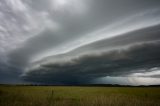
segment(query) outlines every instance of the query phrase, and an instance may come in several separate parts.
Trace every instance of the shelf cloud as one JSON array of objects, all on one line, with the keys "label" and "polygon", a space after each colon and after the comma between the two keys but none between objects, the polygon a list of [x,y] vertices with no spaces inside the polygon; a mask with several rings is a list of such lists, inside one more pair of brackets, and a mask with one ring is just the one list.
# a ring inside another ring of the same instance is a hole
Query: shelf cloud
[{"label": "shelf cloud", "polygon": [[[134,32],[124,35],[126,36],[117,37],[103,41],[100,41],[80,48],[66,54],[63,54],[55,56],[51,56],[42,60],[38,62],[25,72],[22,77],[26,80],[32,80],[37,82],[48,82],[52,83],[56,82],[63,83],[84,83],[83,81],[91,80],[96,78],[108,76],[113,76],[111,77],[120,76],[130,76],[130,74],[134,74],[132,75],[137,77],[141,75],[143,77],[156,77],[155,72],[154,70],[152,73],[151,69],[156,67],[160,67],[160,58],[158,54],[160,53],[159,49],[160,45],[160,40],[156,39],[160,37],[155,32],[155,36],[153,33],[149,36],[145,35],[146,37],[150,37],[149,38],[148,40],[143,38],[141,42],[137,40],[136,41],[136,36],[140,41],[141,37],[137,34],[136,33],[142,32],[140,31],[136,31],[138,32]],[[86,54],[78,52],[86,49],[86,48],[91,51],[89,51],[85,53]],[[111,46],[110,50],[106,48],[106,45]],[[141,70],[145,70],[144,72],[140,74]],[[92,46],[97,50],[92,50]],[[133,36],[133,38],[128,37],[128,39],[127,36]],[[147,28],[146,31],[147,31],[151,29]],[[127,47],[125,43],[129,44],[127,45]],[[42,81],[42,79],[46,79],[44,80]],[[96,45],[97,47],[93,46]],[[156,72],[158,72],[157,69]],[[111,40],[112,42],[109,41]],[[115,41],[116,43],[113,42]],[[81,50],[78,49],[83,49]],[[87,79],[85,80],[82,79]]]},{"label": "shelf cloud", "polygon": [[[155,83],[154,78],[159,79],[160,58],[159,54],[160,40],[160,1],[154,0],[98,0],[44,0],[35,1],[29,0],[1,0],[0,3],[0,25],[0,83],[38,83],[61,84],[70,84],[93,83],[115,83],[117,77],[123,80],[116,83],[121,84],[134,84],[140,82],[139,84],[160,84],[157,82]],[[137,82],[129,80],[126,83],[123,78],[134,78]],[[142,82],[143,77],[147,81],[151,78],[153,79],[148,83]]]}]

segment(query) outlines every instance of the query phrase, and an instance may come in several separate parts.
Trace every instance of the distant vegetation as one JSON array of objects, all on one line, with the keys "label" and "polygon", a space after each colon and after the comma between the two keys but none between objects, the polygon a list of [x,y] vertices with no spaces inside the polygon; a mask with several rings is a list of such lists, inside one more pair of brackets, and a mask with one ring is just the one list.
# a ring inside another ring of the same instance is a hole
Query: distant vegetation
[{"label": "distant vegetation", "polygon": [[160,87],[89,87],[59,86],[7,86],[1,85],[0,88],[0,106],[160,106]]}]

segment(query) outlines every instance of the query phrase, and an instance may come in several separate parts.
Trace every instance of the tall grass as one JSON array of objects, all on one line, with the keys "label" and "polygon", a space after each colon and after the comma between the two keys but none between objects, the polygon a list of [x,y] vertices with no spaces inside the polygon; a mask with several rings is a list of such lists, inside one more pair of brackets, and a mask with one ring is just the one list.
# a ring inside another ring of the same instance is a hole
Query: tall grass
[{"label": "tall grass", "polygon": [[36,86],[38,87],[28,86],[0,86],[0,106],[160,106],[160,88],[140,88],[114,87],[44,87]]}]

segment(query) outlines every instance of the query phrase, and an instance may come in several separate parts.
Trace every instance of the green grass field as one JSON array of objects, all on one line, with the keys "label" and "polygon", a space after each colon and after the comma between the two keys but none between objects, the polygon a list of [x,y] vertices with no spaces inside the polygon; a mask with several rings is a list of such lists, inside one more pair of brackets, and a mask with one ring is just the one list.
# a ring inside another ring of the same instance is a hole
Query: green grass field
[{"label": "green grass field", "polygon": [[158,87],[82,87],[52,86],[4,86],[0,86],[0,106],[160,106],[160,88]]}]

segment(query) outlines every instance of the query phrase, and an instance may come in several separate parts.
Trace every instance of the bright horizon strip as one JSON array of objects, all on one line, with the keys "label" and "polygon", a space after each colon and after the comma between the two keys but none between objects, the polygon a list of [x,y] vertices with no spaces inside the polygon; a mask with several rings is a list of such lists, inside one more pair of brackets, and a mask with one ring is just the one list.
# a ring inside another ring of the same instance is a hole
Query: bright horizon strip
[{"label": "bright horizon strip", "polygon": [[[110,76],[105,76],[107,77],[103,77],[95,79],[96,80],[91,81],[91,83],[96,84],[113,84],[128,85],[135,85],[133,86],[142,85],[159,85],[160,83],[160,78],[145,77],[122,77],[118,76],[116,77],[112,76],[114,77]],[[110,83],[111,82],[113,83]]]}]

